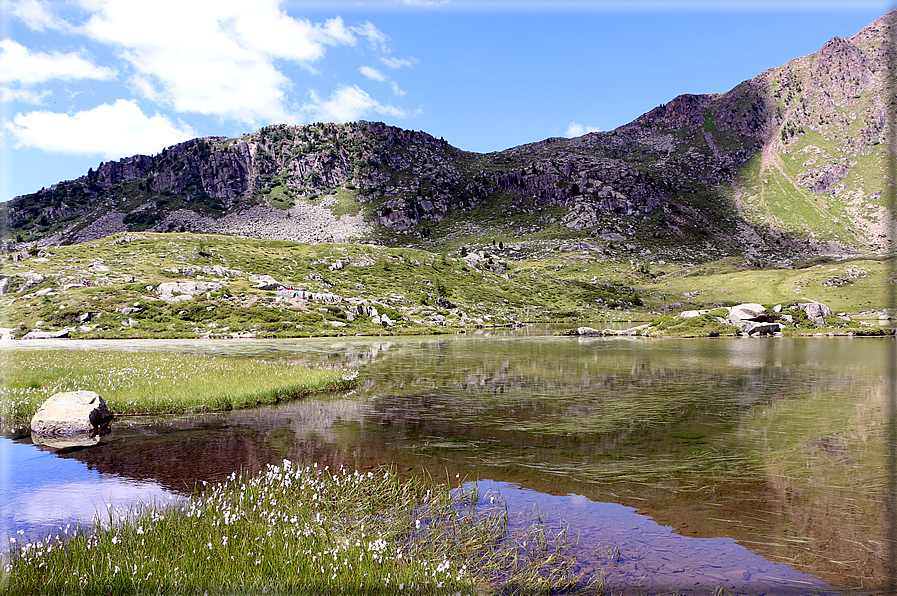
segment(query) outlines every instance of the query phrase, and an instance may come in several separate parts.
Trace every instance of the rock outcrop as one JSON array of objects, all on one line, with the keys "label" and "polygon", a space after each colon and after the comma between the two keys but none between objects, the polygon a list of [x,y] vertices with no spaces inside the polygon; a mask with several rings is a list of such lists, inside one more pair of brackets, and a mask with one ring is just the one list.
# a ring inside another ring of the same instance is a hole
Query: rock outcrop
[{"label": "rock outcrop", "polygon": [[222,287],[222,284],[216,282],[194,281],[182,281],[180,282],[167,282],[161,283],[157,286],[156,291],[161,299],[171,302],[181,300],[188,300],[199,294],[216,291]]}]

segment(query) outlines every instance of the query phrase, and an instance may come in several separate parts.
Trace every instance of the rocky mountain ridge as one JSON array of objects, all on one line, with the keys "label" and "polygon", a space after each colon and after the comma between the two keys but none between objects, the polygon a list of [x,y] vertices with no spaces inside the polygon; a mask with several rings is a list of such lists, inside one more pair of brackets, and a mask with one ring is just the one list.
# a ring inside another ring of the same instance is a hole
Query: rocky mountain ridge
[{"label": "rocky mountain ridge", "polygon": [[370,122],[269,126],[240,138],[206,137],[175,145],[154,156],[139,155],[105,163],[84,175],[1,205],[7,244],[37,243],[41,245],[89,241],[122,231],[191,231],[309,242],[363,240],[403,244],[445,238],[462,224],[486,222],[512,236],[540,233],[565,237],[619,238],[661,251],[677,252],[679,246],[703,247],[719,254],[832,253],[892,250],[886,231],[894,217],[882,200],[888,133],[887,59],[894,13],[888,13],[850,39],[832,38],[819,51],[760,74],[723,94],[681,95],[614,130],[570,139],[554,138],[490,154],[467,153],[427,134]]}]

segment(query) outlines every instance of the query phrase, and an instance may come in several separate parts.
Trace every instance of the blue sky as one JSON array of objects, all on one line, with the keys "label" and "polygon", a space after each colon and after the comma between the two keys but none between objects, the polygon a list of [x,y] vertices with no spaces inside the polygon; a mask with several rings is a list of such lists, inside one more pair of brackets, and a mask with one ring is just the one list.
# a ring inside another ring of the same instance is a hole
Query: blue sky
[{"label": "blue sky", "polygon": [[286,0],[160,0],[148,3],[131,0],[0,0],[0,201],[79,176],[99,163],[138,153],[153,154],[167,146],[200,135],[236,136],[272,123],[341,122],[364,119],[427,132],[467,151],[489,152],[547,138],[615,128],[681,93],[721,93],[758,73],[819,49],[832,36],[850,37],[894,6],[884,1],[610,0],[376,0],[313,2]]}]

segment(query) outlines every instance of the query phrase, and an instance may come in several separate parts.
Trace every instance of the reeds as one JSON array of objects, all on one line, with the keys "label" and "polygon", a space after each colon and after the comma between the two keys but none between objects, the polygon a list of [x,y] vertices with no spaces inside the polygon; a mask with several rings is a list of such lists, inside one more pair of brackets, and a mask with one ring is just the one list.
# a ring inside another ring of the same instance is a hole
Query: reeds
[{"label": "reeds", "polygon": [[234,475],[225,483],[208,487],[200,496],[165,506],[150,504],[100,521],[88,528],[26,544],[11,543],[3,561],[2,584],[7,593],[98,593],[305,593],[328,594],[433,593],[468,594],[486,591],[513,594],[579,591],[579,578],[572,573],[573,547],[566,542],[566,533],[547,530],[540,517],[511,532],[506,508],[493,493],[481,500],[475,489],[454,489],[416,479],[401,481],[392,469],[363,473],[294,466],[287,460],[252,478]]}]

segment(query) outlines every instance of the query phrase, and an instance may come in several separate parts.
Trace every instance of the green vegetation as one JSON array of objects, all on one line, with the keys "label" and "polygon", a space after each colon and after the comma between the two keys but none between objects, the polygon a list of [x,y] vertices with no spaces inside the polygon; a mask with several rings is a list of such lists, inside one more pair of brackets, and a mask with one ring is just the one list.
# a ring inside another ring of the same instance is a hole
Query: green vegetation
[{"label": "green vegetation", "polygon": [[279,209],[286,210],[295,205],[295,195],[285,186],[281,184],[270,188],[266,188],[263,192],[271,205]]},{"label": "green vegetation", "polygon": [[[510,258],[524,253],[508,243],[489,247],[481,261],[472,264],[453,254],[365,245],[305,244],[208,235],[147,233],[118,235],[102,240],[41,251],[41,257],[6,265],[12,280],[2,313],[4,322],[19,338],[32,329],[68,329],[70,337],[88,338],[191,337],[297,337],[358,334],[375,335],[455,332],[476,325],[505,325],[520,321],[550,321],[560,313],[574,313],[573,317],[588,319],[597,316],[600,308],[626,308],[641,305],[642,298],[635,289],[619,281],[604,283],[578,273],[573,277],[548,265],[559,261],[524,261],[526,271]],[[159,285],[166,282],[213,283],[209,290],[177,295],[161,295]],[[259,288],[253,279],[268,274],[287,287],[312,293],[311,299]],[[372,314],[387,315],[388,324]]]},{"label": "green vegetation", "polygon": [[115,415],[126,415],[217,411],[250,407],[304,397],[313,393],[343,390],[354,386],[357,372],[345,370],[314,370],[289,363],[244,359],[218,358],[186,354],[66,351],[12,351],[4,353],[0,374],[0,419],[4,430],[26,426],[41,404],[53,394],[61,391],[92,390],[100,394]]},{"label": "green vegetation", "polygon": [[724,319],[727,315],[726,309],[716,309],[716,310],[691,318],[684,318],[676,316],[663,316],[655,319],[645,331],[645,334],[680,337],[733,336],[738,334],[738,329],[727,322],[721,322],[720,318]]},{"label": "green vegetation", "polygon": [[691,308],[706,308],[711,306],[743,302],[766,304],[788,303],[798,299],[809,299],[825,303],[836,312],[860,313],[882,308],[886,305],[894,265],[893,260],[869,257],[865,258],[839,259],[828,257],[796,264],[795,268],[758,267],[743,259],[730,259],[693,265],[688,267],[666,267],[667,273],[652,280],[652,284],[636,284],[643,294],[667,296],[669,302],[680,301],[688,292],[699,292],[696,297],[683,301]]},{"label": "green vegetation", "polygon": [[357,192],[354,187],[350,188],[351,185],[345,185],[336,190],[336,202],[330,209],[335,217],[339,217],[343,215],[347,215],[354,216],[358,215],[362,208],[361,204],[357,200]]},{"label": "green vegetation", "polygon": [[300,592],[320,594],[375,593],[482,594],[484,585],[523,594],[574,591],[580,586],[573,570],[572,550],[565,533],[547,532],[540,520],[519,531],[509,531],[507,510],[499,503],[481,503],[475,490],[456,490],[415,479],[402,482],[392,469],[362,474],[295,466],[288,461],[252,478],[240,477],[209,488],[195,498],[165,508],[150,506],[92,529],[79,529],[72,535],[13,546],[0,581],[7,593],[50,594],[68,593],[251,594]]},{"label": "green vegetation", "polygon": [[[760,258],[729,257],[711,261],[669,261],[633,254],[624,243],[608,241],[517,239],[498,229],[476,229],[453,240],[420,248],[300,243],[180,233],[128,233],[82,244],[35,250],[29,259],[4,264],[10,282],[0,307],[1,325],[20,338],[32,330],[56,331],[64,328],[72,338],[192,338],[289,337],[453,333],[480,326],[501,326],[521,323],[644,320],[689,309],[709,309],[745,302],[775,305],[808,299],[823,302],[836,311],[874,319],[886,303],[892,276],[892,260],[874,257],[839,259],[832,257],[806,259],[778,268]],[[170,282],[213,284],[206,290],[194,290],[192,294],[160,294],[160,284]],[[257,279],[269,274],[285,287],[307,292],[303,295],[260,289]]]}]

